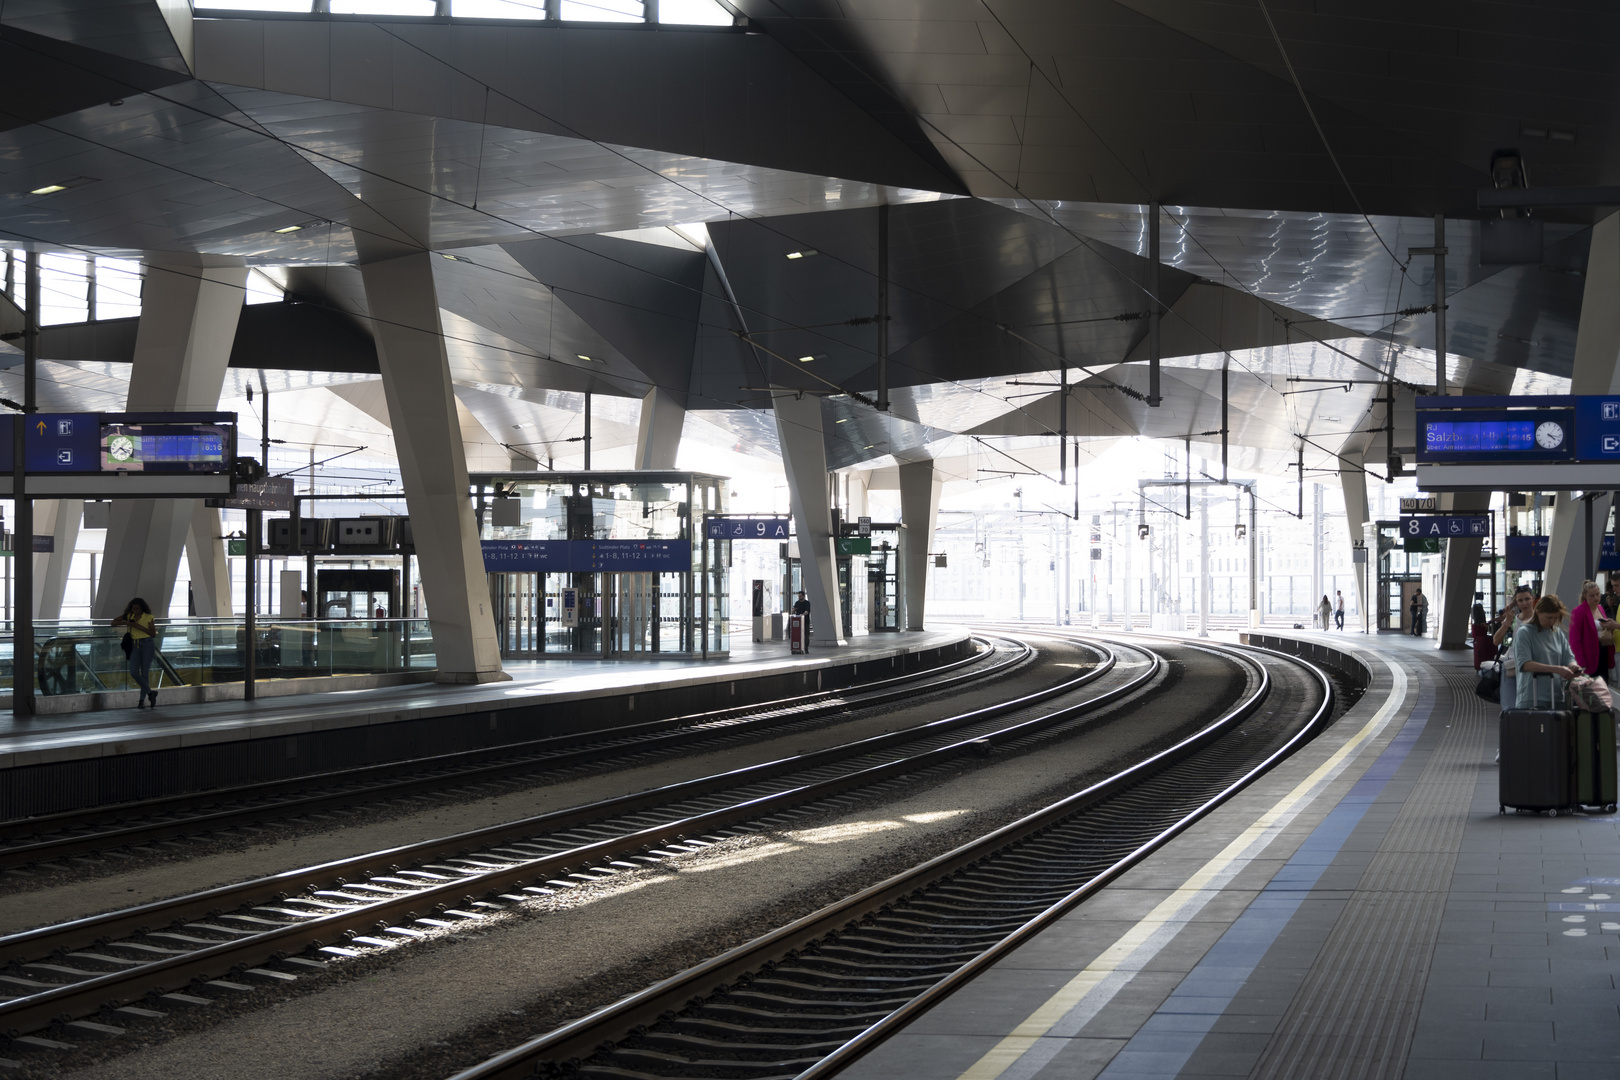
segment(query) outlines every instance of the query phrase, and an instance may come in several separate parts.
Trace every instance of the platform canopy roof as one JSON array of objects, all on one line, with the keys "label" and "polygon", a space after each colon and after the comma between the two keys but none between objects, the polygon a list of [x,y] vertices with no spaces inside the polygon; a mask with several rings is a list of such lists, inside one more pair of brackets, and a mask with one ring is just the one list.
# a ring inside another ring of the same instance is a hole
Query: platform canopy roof
[{"label": "platform canopy roof", "polygon": [[[1055,385],[1069,381],[1068,430],[1087,441],[1139,435],[1215,442],[1225,367],[1235,465],[1281,472],[1304,440],[1309,468],[1332,468],[1339,449],[1381,423],[1380,381],[1434,382],[1433,319],[1433,272],[1434,214],[1446,216],[1450,382],[1492,391],[1564,389],[1573,358],[1594,207],[1546,210],[1540,261],[1483,266],[1478,192],[1503,182],[1553,186],[1620,184],[1613,128],[1620,13],[1612,5],[1165,0],[702,0],[733,25],[580,21],[589,4],[494,4],[487,0],[351,2],[373,14],[239,10],[148,0],[12,0],[0,8],[0,228],[13,248],[134,258],[169,251],[275,269],[288,301],[249,310],[232,366],[274,372],[272,389],[325,388],[334,423],[386,425],[357,253],[433,251],[442,319],[474,468],[499,468],[512,452],[573,463],[581,394],[601,395],[599,441],[634,442],[637,398],[661,386],[693,412],[687,436],[748,453],[775,454],[768,387],[783,386],[822,397],[831,464],[844,467],[975,453],[1050,463],[1060,413]],[[116,408],[134,340],[130,320],[49,329],[46,403],[63,407]],[[1163,405],[1147,405],[1148,204],[1162,205]],[[878,386],[879,206],[887,206],[890,411],[864,404]],[[636,0],[611,0],[629,19],[647,14]],[[1491,171],[1510,150],[1520,167]]]}]

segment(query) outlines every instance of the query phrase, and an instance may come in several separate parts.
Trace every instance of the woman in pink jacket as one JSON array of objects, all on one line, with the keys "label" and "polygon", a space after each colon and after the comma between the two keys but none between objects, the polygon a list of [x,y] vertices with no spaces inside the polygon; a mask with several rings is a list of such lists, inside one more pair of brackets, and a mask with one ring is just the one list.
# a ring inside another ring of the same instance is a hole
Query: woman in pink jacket
[{"label": "woman in pink jacket", "polygon": [[1570,613],[1569,642],[1576,661],[1587,674],[1604,677],[1613,662],[1613,645],[1600,645],[1599,634],[1604,631],[1612,631],[1620,625],[1608,617],[1601,604],[1601,593],[1593,581],[1587,581],[1583,584],[1580,601]]}]

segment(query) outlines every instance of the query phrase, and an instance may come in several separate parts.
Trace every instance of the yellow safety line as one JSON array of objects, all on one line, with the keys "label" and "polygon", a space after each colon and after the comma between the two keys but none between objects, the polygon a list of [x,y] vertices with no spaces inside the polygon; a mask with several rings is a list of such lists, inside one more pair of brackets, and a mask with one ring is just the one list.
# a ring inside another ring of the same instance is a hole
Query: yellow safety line
[{"label": "yellow safety line", "polygon": [[996,1080],[1140,947],[1159,929],[1177,920],[1182,908],[1194,901],[1198,893],[1262,838],[1369,740],[1376,736],[1405,698],[1406,680],[1404,672],[1385,660],[1394,677],[1390,696],[1363,728],[1242,833],[1059,990],[960,1076],[959,1080]]}]

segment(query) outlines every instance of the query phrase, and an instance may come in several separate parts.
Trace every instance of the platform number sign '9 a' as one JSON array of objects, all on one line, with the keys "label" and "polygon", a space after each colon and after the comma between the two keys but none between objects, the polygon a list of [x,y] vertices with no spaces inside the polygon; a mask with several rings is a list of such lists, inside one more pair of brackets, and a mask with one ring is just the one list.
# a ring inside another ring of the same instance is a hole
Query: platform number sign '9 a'
[{"label": "platform number sign '9 a'", "polygon": [[750,539],[786,541],[791,537],[791,517],[758,518],[728,517],[708,517],[706,521],[706,537],[710,539],[724,539],[735,540]]}]

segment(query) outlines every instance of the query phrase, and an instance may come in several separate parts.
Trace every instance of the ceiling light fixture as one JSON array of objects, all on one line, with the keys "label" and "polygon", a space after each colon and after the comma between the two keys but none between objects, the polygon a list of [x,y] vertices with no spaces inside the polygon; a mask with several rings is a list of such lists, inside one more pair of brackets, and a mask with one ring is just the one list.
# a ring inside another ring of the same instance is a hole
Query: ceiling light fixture
[{"label": "ceiling light fixture", "polygon": [[805,250],[790,252],[786,254],[786,258],[790,260],[797,260],[813,256],[819,253],[813,249],[805,249]]},{"label": "ceiling light fixture", "polygon": [[77,176],[60,183],[54,183],[30,190],[28,194],[37,195],[46,195],[58,193],[62,191],[83,186],[97,182],[97,178],[85,176]]},{"label": "ceiling light fixture", "polygon": [[583,361],[596,364],[605,364],[605,360],[584,354],[576,354],[577,358]]},{"label": "ceiling light fixture", "polygon": [[299,225],[290,226],[274,230],[275,233],[280,234],[284,234],[302,230],[305,226]]},{"label": "ceiling light fixture", "polygon": [[850,418],[846,417],[847,418],[842,418],[835,421],[836,424],[840,424],[844,423],[849,422]]}]

